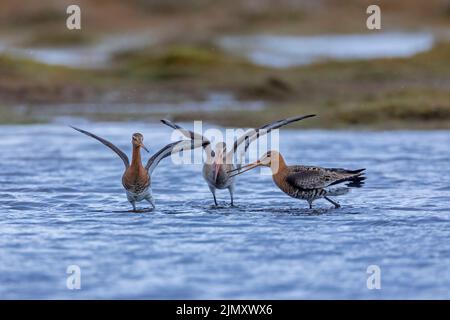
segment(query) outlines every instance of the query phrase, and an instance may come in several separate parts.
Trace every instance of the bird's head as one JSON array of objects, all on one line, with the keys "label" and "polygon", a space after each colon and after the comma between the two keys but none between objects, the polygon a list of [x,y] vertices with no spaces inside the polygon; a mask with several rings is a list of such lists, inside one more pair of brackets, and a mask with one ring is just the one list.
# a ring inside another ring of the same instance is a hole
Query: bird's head
[{"label": "bird's head", "polygon": [[149,151],[145,146],[143,142],[144,138],[142,134],[140,133],[134,133],[132,136],[132,143],[135,148],[142,148],[146,151],[149,152]]},{"label": "bird's head", "polygon": [[222,162],[226,148],[226,144],[224,142],[220,142],[215,145],[215,146],[213,154],[214,160],[216,162]]},{"label": "bird's head", "polygon": [[281,155],[280,155],[278,151],[272,150],[267,152],[258,160],[257,161],[241,167],[241,168],[229,171],[229,173],[240,170],[245,169],[247,169],[234,174],[231,176],[235,176],[243,173],[253,169],[260,166],[270,167],[272,170],[272,172],[277,172],[279,165]]},{"label": "bird's head", "polygon": [[267,152],[255,163],[258,163],[260,167],[261,166],[271,167],[274,164],[278,163],[280,155],[278,151],[272,150],[271,150]]},{"label": "bird's head", "polygon": [[221,142],[216,144],[214,151],[212,152],[213,160],[213,167],[214,181],[216,181],[221,167],[224,163],[224,156],[226,148],[226,144],[223,142]]}]

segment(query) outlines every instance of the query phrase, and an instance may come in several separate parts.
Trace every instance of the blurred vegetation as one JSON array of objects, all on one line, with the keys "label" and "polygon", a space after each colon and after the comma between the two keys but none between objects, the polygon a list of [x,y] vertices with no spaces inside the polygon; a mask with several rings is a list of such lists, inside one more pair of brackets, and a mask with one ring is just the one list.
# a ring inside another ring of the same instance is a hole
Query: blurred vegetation
[{"label": "blurred vegetation", "polygon": [[[203,45],[195,46],[171,46],[158,50],[147,49],[119,54],[116,58],[117,62],[116,68],[106,71],[84,71],[61,67],[51,67],[30,61],[14,59],[0,56],[0,85],[3,80],[26,79],[34,86],[36,102],[51,101],[91,101],[107,93],[110,86],[121,88],[124,98],[133,90],[133,101],[139,101],[139,90],[146,93],[150,91],[169,95],[174,92],[181,93],[186,97],[195,92],[230,91],[243,100],[264,100],[268,106],[264,112],[245,111],[181,112],[173,115],[175,120],[189,120],[202,119],[226,125],[243,126],[257,125],[276,118],[302,113],[316,113],[320,115],[311,125],[325,127],[345,127],[400,128],[404,127],[425,128],[450,128],[450,43],[436,45],[433,50],[410,58],[403,58],[321,63],[308,66],[286,69],[274,69],[256,66],[241,58],[230,55],[216,48]],[[33,88],[21,85],[17,95],[27,94],[32,97]],[[125,113],[102,117],[111,119],[131,118]],[[141,120],[145,114],[133,115]],[[2,117],[3,121],[11,121],[10,117]],[[165,111],[161,110],[160,115],[164,117]],[[156,117],[158,113],[147,117]]]},{"label": "blurred vegetation", "polygon": [[61,47],[86,45],[93,44],[97,38],[93,35],[82,32],[73,32],[67,29],[58,29],[59,32],[45,33],[34,33],[23,41],[22,45],[26,47]]},{"label": "blurred vegetation", "polygon": [[[145,81],[162,81],[169,82],[181,79],[196,81],[192,85],[218,87],[222,81],[228,85],[231,85],[229,76],[233,76],[237,73],[244,75],[255,71],[260,68],[254,65],[243,58],[231,55],[214,46],[171,45],[158,50],[153,48],[136,52],[130,52],[119,55],[116,58],[119,65],[120,74],[129,77],[141,79]],[[234,78],[232,82],[239,83],[239,78]]]},{"label": "blurred vegetation", "polygon": [[[254,33],[301,34],[367,32],[364,22],[366,17],[365,9],[373,0],[323,1],[260,0],[256,1],[224,0],[103,0],[97,1],[85,0],[81,3],[83,32],[70,32],[65,29],[66,7],[73,2],[68,0],[35,2],[32,6],[18,6],[15,0],[0,1],[0,24],[2,33],[21,35],[21,45],[28,47],[50,46],[65,47],[94,44],[104,35],[150,30],[159,42],[147,48],[125,51],[116,55],[110,68],[89,70],[50,66],[15,57],[0,55],[0,123],[40,121],[31,110],[43,104],[80,103],[139,103],[195,101],[201,100],[211,92],[231,92],[239,99],[246,101],[263,101],[267,108],[263,111],[243,111],[179,112],[172,115],[175,120],[203,119],[229,126],[254,126],[281,117],[304,113],[318,113],[319,117],[300,126],[348,128],[450,128],[450,47],[448,36],[450,25],[450,4],[446,1],[437,0],[379,1],[383,11],[383,27],[387,30],[415,30],[430,29],[441,35],[440,42],[431,51],[408,58],[384,59],[340,62],[332,61],[286,69],[275,69],[255,65],[243,58],[224,51],[213,44],[220,35]],[[118,112],[87,115],[109,120],[126,119],[151,119],[167,115],[164,109],[151,114],[131,114]],[[9,106],[27,104],[27,112],[16,113],[8,112]]]},{"label": "blurred vegetation", "polygon": [[428,126],[448,128],[450,123],[450,67],[447,62],[450,61],[450,43],[436,45],[433,50],[408,58],[403,58],[321,63],[308,66],[280,70],[255,66],[240,58],[229,56],[217,49],[211,50],[203,48],[176,47],[166,51],[149,54],[128,54],[117,58],[123,59],[127,76],[140,78],[150,83],[166,82],[171,84],[189,82],[189,88],[207,88],[211,90],[227,89],[233,91],[240,99],[261,100],[268,102],[268,109],[260,113],[241,111],[213,114],[190,113],[173,115],[178,120],[192,120],[202,118],[228,125],[237,124],[257,124],[272,119],[278,114],[291,115],[299,113],[314,112],[321,115],[313,125],[336,127],[347,125],[378,127],[400,127],[399,123],[404,122],[406,126],[422,128]]}]

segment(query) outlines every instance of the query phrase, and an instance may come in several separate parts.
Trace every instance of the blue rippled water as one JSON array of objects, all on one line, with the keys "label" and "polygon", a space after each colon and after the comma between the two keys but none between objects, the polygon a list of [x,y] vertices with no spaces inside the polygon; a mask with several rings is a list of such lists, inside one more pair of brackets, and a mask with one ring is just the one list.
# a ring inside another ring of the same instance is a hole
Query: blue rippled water
[{"label": "blue rippled water", "polygon": [[[306,202],[287,197],[276,188],[269,177],[256,170],[241,176],[237,184],[236,207],[230,209],[227,191],[218,192],[220,208],[212,208],[212,198],[197,165],[177,166],[165,160],[155,171],[152,184],[157,207],[155,213],[131,214],[120,182],[123,166],[120,159],[103,145],[61,124],[0,126],[0,298],[76,299],[87,298],[281,298],[291,299],[328,298],[384,299],[389,298],[450,298],[450,131],[420,132],[409,131],[389,132],[356,132],[283,130],[281,149],[288,163],[367,169],[367,182],[365,186],[339,198],[342,208],[334,209],[325,201],[315,201],[316,210],[308,210]],[[158,124],[130,123],[85,123],[79,126],[108,138],[128,152],[131,133],[141,131],[152,152],[169,142],[170,130]],[[81,290],[67,290],[66,267],[77,264],[81,269]],[[381,290],[369,290],[366,286],[368,265],[378,265],[381,271]]]}]

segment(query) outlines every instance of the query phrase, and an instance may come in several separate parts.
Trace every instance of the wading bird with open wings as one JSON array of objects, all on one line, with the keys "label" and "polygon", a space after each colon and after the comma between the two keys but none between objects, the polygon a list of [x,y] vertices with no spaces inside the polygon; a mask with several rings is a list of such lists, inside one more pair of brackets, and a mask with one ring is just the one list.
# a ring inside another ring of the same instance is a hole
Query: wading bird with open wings
[{"label": "wading bird with open wings", "polygon": [[142,134],[136,132],[132,136],[132,158],[131,163],[125,153],[112,143],[90,132],[72,126],[72,128],[97,140],[114,151],[122,160],[125,166],[125,170],[122,177],[122,184],[126,192],[127,198],[136,213],[136,203],[145,200],[149,202],[154,209],[155,205],[151,189],[151,174],[161,160],[169,156],[174,152],[200,147],[202,145],[196,145],[190,141],[182,140],[168,144],[157,152],[149,159],[144,167],[141,160],[141,148],[149,152],[143,142],[144,138]]},{"label": "wading bird with open wings", "polygon": [[[240,169],[247,169],[239,172],[235,169],[227,172],[233,177],[253,169],[259,166],[263,166],[270,167],[272,171],[272,177],[274,182],[278,188],[288,195],[294,198],[305,200],[309,203],[309,207],[312,208],[312,202],[317,199],[323,198],[333,204],[337,208],[341,207],[338,203],[329,198],[329,196],[337,196],[342,195],[348,192],[350,187],[361,187],[365,179],[364,174],[365,169],[351,170],[336,168],[326,168],[311,166],[296,165],[288,166],[279,152],[271,150],[267,152],[262,158],[255,162],[241,167]],[[347,187],[335,188],[327,188],[345,182]]]},{"label": "wading bird with open wings", "polygon": [[268,133],[273,130],[294,122],[300,121],[307,118],[313,117],[316,115],[307,115],[288,118],[275,121],[256,129],[251,129],[246,132],[235,141],[232,149],[228,151],[225,143],[218,143],[212,151],[210,141],[202,135],[185,129],[170,121],[165,119],[161,120],[163,123],[172,128],[178,130],[184,135],[192,140],[201,142],[204,149],[205,149],[207,158],[203,167],[203,177],[207,183],[210,190],[213,196],[215,205],[217,206],[216,193],[216,189],[228,189],[230,194],[231,201],[231,205],[234,205],[234,199],[233,199],[235,184],[235,178],[227,172],[231,170],[240,170],[240,164],[234,164],[233,161],[241,143],[245,143],[243,153],[245,154],[251,142]]}]

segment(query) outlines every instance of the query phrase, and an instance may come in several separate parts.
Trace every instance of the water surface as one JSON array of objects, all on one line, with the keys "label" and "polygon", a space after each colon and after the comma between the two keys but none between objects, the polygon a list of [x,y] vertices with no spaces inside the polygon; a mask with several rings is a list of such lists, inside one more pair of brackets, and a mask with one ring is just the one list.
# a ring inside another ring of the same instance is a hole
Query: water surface
[{"label": "water surface", "polygon": [[[120,181],[124,164],[114,153],[96,141],[78,133],[62,124],[0,126],[0,298],[69,298],[284,298],[288,299],[331,298],[383,299],[390,298],[450,298],[450,179],[448,172],[450,165],[450,131],[422,132],[409,131],[389,132],[357,132],[283,130],[281,150],[288,162],[335,167],[367,168],[368,181],[365,186],[337,199],[343,207],[336,210],[323,200],[315,202],[315,210],[308,210],[306,202],[287,197],[276,188],[269,177],[256,170],[241,176],[237,184],[236,207],[230,209],[227,190],[218,193],[220,208],[212,208],[212,198],[197,165],[178,166],[166,161],[157,168],[153,177],[153,190],[157,207],[155,213],[131,214]],[[131,133],[141,131],[152,152],[169,142],[170,130],[159,124],[135,123],[85,123],[77,125],[107,137],[129,153]],[[66,267],[77,264],[82,270],[81,290],[67,290],[66,285]],[[381,290],[368,290],[366,269],[370,264],[381,267]]]},{"label": "water surface", "polygon": [[433,47],[434,39],[433,34],[424,32],[416,33],[388,32],[380,33],[339,35],[335,34],[308,36],[289,36],[267,35],[245,36],[231,36],[220,39],[220,45],[226,49],[245,56],[257,64],[273,67],[282,68],[304,65],[327,60],[353,60],[402,57],[409,57],[421,52],[428,51]]},{"label": "water surface", "polygon": [[150,34],[146,33],[140,34],[126,34],[106,37],[96,40],[94,44],[87,45],[56,47],[49,46],[31,47],[23,47],[15,45],[12,41],[0,40],[0,53],[7,54],[12,56],[30,59],[44,64],[80,68],[107,68],[111,63],[115,54],[128,50],[139,49],[146,46],[154,44],[155,40]]}]

